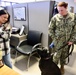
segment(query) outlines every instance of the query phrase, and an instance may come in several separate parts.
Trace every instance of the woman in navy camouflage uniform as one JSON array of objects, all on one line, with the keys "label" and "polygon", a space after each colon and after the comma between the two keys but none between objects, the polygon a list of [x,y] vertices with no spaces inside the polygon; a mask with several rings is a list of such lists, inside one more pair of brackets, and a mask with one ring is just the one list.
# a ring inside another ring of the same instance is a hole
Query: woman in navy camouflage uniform
[{"label": "woman in navy camouflage uniform", "polygon": [[[59,13],[52,17],[52,18],[49,25],[49,34],[53,41],[52,42],[50,46],[53,47],[54,45],[53,52],[54,52],[59,48],[65,44],[63,43],[67,43],[68,41],[68,45],[73,44],[75,39],[76,33],[76,21],[75,14],[67,11],[68,3],[63,2],[59,2],[57,6],[57,8]],[[65,62],[66,64],[65,57],[66,57],[68,53],[67,54],[68,50],[68,46],[67,46],[63,48],[56,53],[53,59],[53,60],[57,65],[60,60],[60,63],[61,67],[60,68],[62,73],[64,73],[64,68]]]},{"label": "woman in navy camouflage uniform", "polygon": [[9,67],[12,68],[12,65],[10,55],[10,41],[11,31],[11,27],[9,23],[10,19],[10,15],[9,14],[6,10],[0,10],[0,48],[2,51],[2,59],[4,63],[5,64]]}]

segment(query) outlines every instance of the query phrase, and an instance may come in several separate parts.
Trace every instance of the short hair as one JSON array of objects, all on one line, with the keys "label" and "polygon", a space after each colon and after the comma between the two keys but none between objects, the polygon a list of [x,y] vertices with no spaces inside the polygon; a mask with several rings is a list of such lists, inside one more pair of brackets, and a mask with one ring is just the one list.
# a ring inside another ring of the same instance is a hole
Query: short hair
[{"label": "short hair", "polygon": [[59,2],[57,6],[67,8],[68,7],[68,3],[64,2]]}]

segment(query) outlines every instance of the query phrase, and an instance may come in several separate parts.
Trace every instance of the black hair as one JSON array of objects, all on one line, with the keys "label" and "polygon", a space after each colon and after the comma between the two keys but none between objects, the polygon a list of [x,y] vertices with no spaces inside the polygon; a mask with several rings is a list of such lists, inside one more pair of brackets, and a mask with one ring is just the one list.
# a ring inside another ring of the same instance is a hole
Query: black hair
[{"label": "black hair", "polygon": [[0,11],[0,16],[6,14],[7,14],[9,13],[5,10],[3,9],[1,10]]}]

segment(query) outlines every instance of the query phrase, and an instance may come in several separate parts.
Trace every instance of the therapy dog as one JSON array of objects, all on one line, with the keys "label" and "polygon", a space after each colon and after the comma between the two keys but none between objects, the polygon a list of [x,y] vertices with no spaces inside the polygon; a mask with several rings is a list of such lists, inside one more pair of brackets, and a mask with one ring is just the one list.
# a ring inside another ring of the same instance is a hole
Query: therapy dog
[{"label": "therapy dog", "polygon": [[39,67],[41,71],[41,75],[61,75],[61,72],[59,68],[53,61],[53,55],[50,54],[47,49],[43,48],[42,50],[40,49],[37,50],[40,57],[39,63]]}]

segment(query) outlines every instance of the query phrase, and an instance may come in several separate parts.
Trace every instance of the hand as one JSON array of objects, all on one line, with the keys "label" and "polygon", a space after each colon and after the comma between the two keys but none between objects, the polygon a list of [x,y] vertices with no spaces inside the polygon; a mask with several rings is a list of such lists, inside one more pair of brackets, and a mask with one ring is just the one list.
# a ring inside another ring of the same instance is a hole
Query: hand
[{"label": "hand", "polygon": [[55,47],[54,46],[54,43],[52,43],[48,46],[51,48]]},{"label": "hand", "polygon": [[74,43],[72,42],[68,42],[68,45],[72,45]]}]

